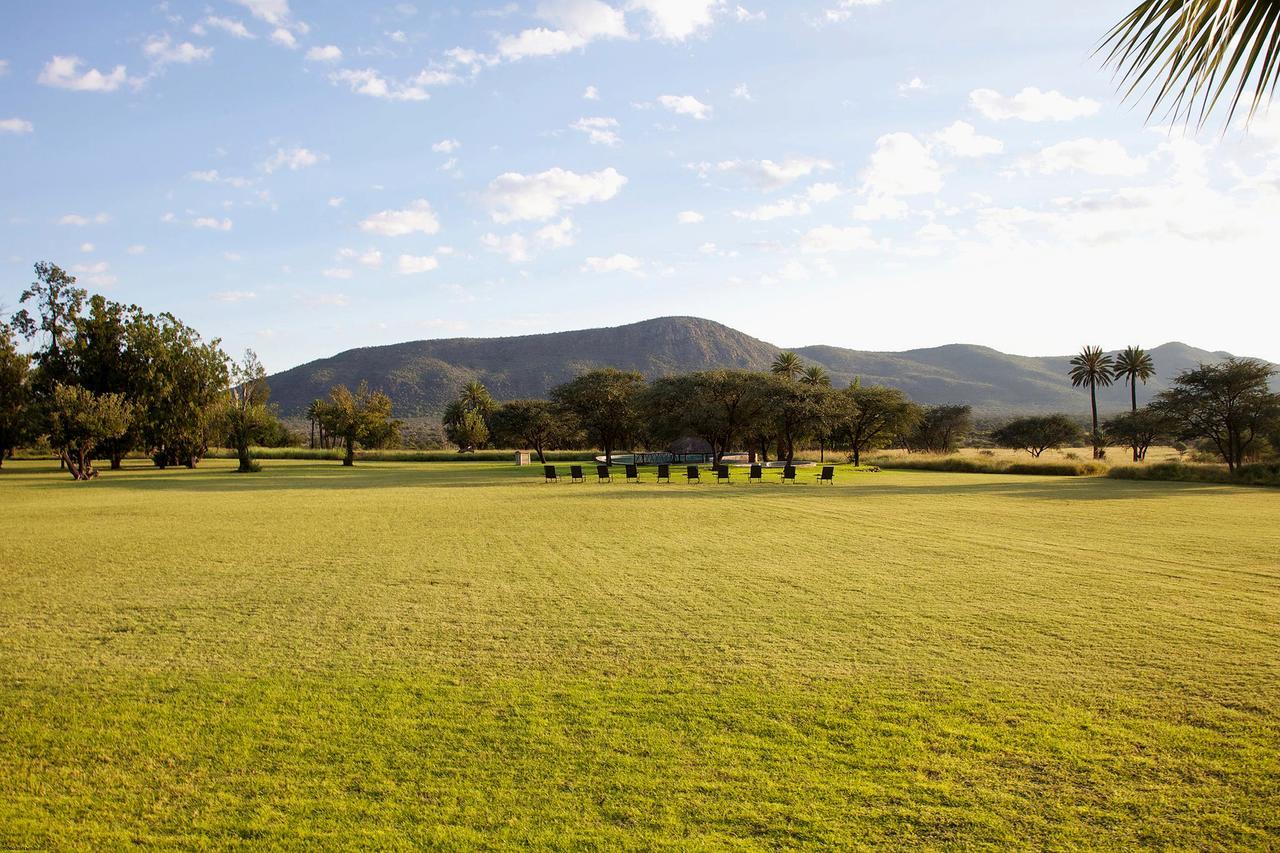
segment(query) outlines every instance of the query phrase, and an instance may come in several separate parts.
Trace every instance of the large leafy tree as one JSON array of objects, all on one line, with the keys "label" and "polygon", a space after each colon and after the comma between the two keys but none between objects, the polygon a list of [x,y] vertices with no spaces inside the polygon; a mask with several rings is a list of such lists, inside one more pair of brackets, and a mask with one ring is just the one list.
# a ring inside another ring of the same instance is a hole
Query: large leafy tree
[{"label": "large leafy tree", "polygon": [[132,413],[132,406],[119,394],[95,394],[82,387],[56,383],[53,390],[50,412],[50,440],[73,478],[78,481],[90,480],[98,475],[92,464],[96,447],[101,442],[122,436],[128,428]]},{"label": "large leafy tree", "polygon": [[1280,417],[1280,395],[1270,392],[1269,381],[1276,371],[1271,365],[1248,359],[1230,359],[1217,364],[1203,365],[1179,374],[1170,388],[1159,395],[1152,405],[1154,410],[1171,418],[1176,425],[1179,439],[1208,441],[1215,447],[1232,472],[1238,470],[1258,440],[1277,428]]},{"label": "large leafy tree", "polygon": [[922,414],[920,407],[910,401],[904,393],[897,389],[881,385],[862,385],[857,381],[842,393],[849,398],[851,405],[842,431],[849,445],[853,464],[859,465],[863,452],[889,446],[896,436],[910,433],[915,427]]},{"label": "large leafy tree", "polygon": [[1104,429],[1109,439],[1117,445],[1130,447],[1133,453],[1134,462],[1144,461],[1150,447],[1159,440],[1173,434],[1177,430],[1173,420],[1164,412],[1157,408],[1145,407],[1139,410],[1123,413],[1104,422]]},{"label": "large leafy tree", "polygon": [[76,328],[76,323],[87,297],[86,291],[76,286],[76,279],[54,264],[46,262],[35,263],[36,280],[20,295],[19,303],[25,306],[13,314],[12,323],[17,333],[26,339],[36,341],[37,348],[33,357],[37,372],[33,378],[38,390],[51,395],[53,384],[69,380],[72,372],[72,349]]},{"label": "large leafy tree", "polygon": [[643,377],[638,373],[608,368],[589,371],[554,389],[551,394],[552,401],[575,417],[587,434],[588,438],[604,451],[607,463],[612,464],[612,453],[640,431],[639,398],[644,385]]},{"label": "large leafy tree", "polygon": [[530,448],[535,451],[541,464],[546,462],[545,452],[569,441],[576,430],[572,417],[558,411],[548,400],[516,400],[503,403],[491,416],[494,439],[505,446]]},{"label": "large leafy tree", "polygon": [[1107,34],[1100,49],[1107,64],[1116,69],[1126,97],[1142,92],[1153,93],[1150,117],[1163,108],[1170,119],[1203,125],[1215,108],[1224,106],[1228,125],[1241,106],[1246,106],[1250,117],[1273,96],[1280,71],[1280,0],[1143,0]]},{"label": "large leafy tree", "polygon": [[[121,393],[127,400],[138,401],[144,396],[151,369],[150,356],[137,344],[139,337],[145,338],[144,327],[155,321],[136,306],[124,306],[94,294],[88,301],[88,308],[75,319],[75,335],[70,347],[74,378],[78,384],[95,394]],[[112,470],[119,469],[124,456],[141,441],[141,426],[146,420],[146,411],[136,407],[129,431],[121,436],[100,443],[96,452],[109,457]]]},{"label": "large leafy tree", "polygon": [[396,438],[400,426],[399,422],[392,419],[392,402],[388,396],[380,391],[371,391],[363,381],[354,393],[347,386],[339,385],[331,389],[329,400],[321,406],[320,419],[328,432],[341,440],[345,450],[343,466],[354,466],[354,453],[357,445],[370,448],[385,446]]},{"label": "large leafy tree", "polygon": [[1049,415],[1018,418],[993,431],[991,438],[998,446],[1018,450],[1025,450],[1038,459],[1045,450],[1073,445],[1080,438],[1082,430],[1074,421],[1064,414]]},{"label": "large leafy tree", "polygon": [[270,393],[266,371],[254,351],[246,350],[241,360],[230,367],[230,387],[218,413],[218,419],[229,445],[236,449],[239,464],[238,472],[249,473],[259,470],[252,459],[251,447],[263,440],[276,421],[276,417],[267,405]]},{"label": "large leafy tree", "polygon": [[698,437],[710,444],[717,464],[736,442],[745,439],[753,425],[765,410],[767,399],[761,392],[760,374],[738,370],[719,369],[661,378],[653,382],[643,395],[643,408],[650,437],[656,440],[669,441],[691,436]]},{"label": "large leafy tree", "polygon": [[17,342],[10,326],[0,323],[0,466],[11,451],[30,437],[31,401],[29,382],[29,357],[18,350]]},{"label": "large leafy tree", "polygon": [[483,384],[474,380],[464,385],[458,397],[447,406],[442,419],[446,437],[462,451],[466,451],[481,448],[488,442],[491,434],[490,419],[499,406]]},{"label": "large leafy tree", "polygon": [[781,374],[771,377],[772,381],[761,381],[761,391],[765,399],[765,411],[772,424],[772,430],[778,441],[780,454],[785,461],[789,463],[794,461],[796,448],[804,441],[816,435],[828,421],[828,414],[832,407],[830,396],[835,393],[829,387],[804,384],[789,379]]},{"label": "large leafy tree", "polygon": [[138,319],[131,331],[131,345],[136,346],[147,368],[136,401],[142,411],[141,438],[158,466],[183,465],[194,467],[205,454],[217,412],[229,383],[228,360],[217,339],[207,342],[193,329],[166,313],[154,317],[147,315]]},{"label": "large leafy tree", "polygon": [[914,451],[943,454],[955,452],[973,428],[972,408],[967,405],[939,405],[922,409],[914,429],[905,434],[907,446]]},{"label": "large leafy tree", "polygon": [[1113,358],[1102,351],[1100,347],[1085,346],[1080,353],[1070,360],[1069,376],[1074,387],[1088,387],[1090,394],[1092,413],[1092,430],[1091,437],[1094,459],[1100,458],[1102,453],[1103,439],[1099,429],[1099,421],[1097,401],[1097,387],[1110,387],[1115,379]]}]

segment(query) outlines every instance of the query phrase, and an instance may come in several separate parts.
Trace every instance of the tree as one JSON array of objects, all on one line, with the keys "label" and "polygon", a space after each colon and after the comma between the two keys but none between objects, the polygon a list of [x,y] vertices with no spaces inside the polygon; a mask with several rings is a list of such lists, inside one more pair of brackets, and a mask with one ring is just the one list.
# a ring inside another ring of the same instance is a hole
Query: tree
[{"label": "tree", "polygon": [[612,464],[613,451],[637,433],[639,428],[638,403],[644,380],[638,372],[626,372],[611,368],[590,371],[554,389],[551,394],[552,401],[576,417],[590,440],[597,443],[604,452],[607,464]]},{"label": "tree", "polygon": [[1144,461],[1149,447],[1162,438],[1171,435],[1175,430],[1175,425],[1168,415],[1149,406],[1142,409],[1122,414],[1112,418],[1104,423],[1105,433],[1114,443],[1132,448],[1134,461]]},{"label": "tree", "polygon": [[16,339],[10,326],[0,323],[0,467],[8,454],[16,447],[29,438],[30,417],[29,357],[18,351]]},{"label": "tree", "polygon": [[761,384],[766,416],[772,421],[773,433],[778,437],[780,453],[787,463],[794,462],[796,446],[814,434],[821,425],[830,408],[829,396],[834,393],[827,387],[802,384],[779,374],[772,377],[770,382]]},{"label": "tree", "polygon": [[505,445],[530,448],[537,453],[540,464],[546,464],[545,451],[554,448],[564,442],[574,431],[571,422],[555,409],[548,400],[516,400],[504,403],[492,414],[493,434],[496,441]]},{"label": "tree", "polygon": [[906,434],[906,442],[909,450],[940,454],[954,453],[973,428],[972,408],[966,405],[940,405],[926,408],[922,410],[913,430]]},{"label": "tree", "polygon": [[788,380],[795,380],[800,376],[803,370],[803,362],[797,354],[789,351],[778,353],[770,368],[772,374]]},{"label": "tree", "polygon": [[497,404],[483,384],[477,381],[470,381],[462,388],[458,397],[447,406],[442,420],[447,439],[457,445],[460,451],[467,452],[484,446],[488,441],[491,433],[489,418],[497,408]]},{"label": "tree", "polygon": [[229,444],[237,450],[240,473],[251,473],[260,469],[251,458],[250,448],[261,441],[268,430],[276,420],[267,405],[270,392],[265,369],[253,351],[246,350],[241,361],[231,366],[230,373],[231,384],[219,414],[220,422]]},{"label": "tree", "polygon": [[1092,435],[1093,459],[1102,458],[1103,438],[1099,430],[1096,390],[1099,386],[1108,388],[1114,381],[1114,362],[1111,356],[1104,354],[1100,347],[1085,346],[1080,353],[1071,359],[1069,375],[1075,388],[1087,386],[1090,392],[1092,411]]},{"label": "tree", "polygon": [[1217,364],[1203,365],[1179,374],[1169,389],[1159,395],[1150,408],[1171,418],[1176,426],[1177,437],[1186,440],[1207,440],[1214,445],[1232,472],[1239,469],[1256,440],[1274,430],[1280,418],[1280,395],[1269,392],[1269,381],[1276,371],[1272,366],[1255,360],[1234,358]]},{"label": "tree", "polygon": [[[1113,372],[1115,378],[1124,380],[1131,390],[1131,413],[1138,413],[1136,386],[1139,381],[1145,384],[1155,373],[1154,363],[1150,355],[1140,347],[1130,346],[1116,356]],[[1133,448],[1135,462],[1140,461],[1137,445],[1124,441]]]},{"label": "tree", "polygon": [[393,440],[397,435],[400,424],[392,419],[392,400],[382,392],[371,392],[365,382],[361,382],[355,393],[342,384],[331,388],[329,401],[322,406],[320,420],[328,432],[342,440],[345,450],[343,465],[349,467],[354,465],[354,454],[357,443],[363,447],[380,447]]},{"label": "tree", "polygon": [[700,438],[712,446],[714,464],[719,464],[724,455],[732,449],[736,441],[744,439],[764,408],[765,400],[760,391],[760,374],[738,370],[717,369],[661,378],[651,383],[642,396],[641,406],[649,435],[654,440],[668,442],[691,436]]},{"label": "tree", "polygon": [[818,365],[810,365],[804,369],[799,381],[807,385],[831,387],[831,380],[829,375],[825,369]]},{"label": "tree", "polygon": [[82,481],[91,479],[99,475],[92,465],[93,453],[99,442],[119,437],[128,429],[133,407],[120,394],[96,395],[84,388],[57,383],[53,390],[50,425],[50,439],[74,480]]},{"label": "tree", "polygon": [[900,390],[880,385],[863,386],[857,381],[841,393],[849,398],[851,405],[842,432],[850,447],[853,465],[859,465],[861,454],[869,450],[888,446],[896,436],[911,432],[922,415],[921,409],[910,401]]},{"label": "tree", "polygon": [[[1250,118],[1273,93],[1280,70],[1280,4],[1275,0],[1144,0],[1106,34],[1098,51],[1105,52],[1105,64],[1115,68],[1120,77],[1119,85],[1127,98],[1139,91],[1155,91],[1149,118],[1163,105],[1170,118],[1203,125],[1225,94],[1228,126],[1242,102],[1248,100]],[[1252,80],[1253,92],[1246,94]]]},{"label": "tree", "polygon": [[85,290],[75,286],[76,279],[54,264],[46,262],[35,263],[36,280],[20,296],[20,304],[32,303],[35,316],[26,307],[13,314],[12,323],[17,333],[28,340],[40,338],[34,360],[39,373],[37,382],[50,394],[54,383],[65,381],[70,373],[69,351],[75,332],[75,322],[80,313],[87,295]]},{"label": "tree", "polygon": [[1014,419],[992,433],[991,438],[998,446],[1018,450],[1025,450],[1038,459],[1045,450],[1071,446],[1081,438],[1082,429],[1064,413]]}]

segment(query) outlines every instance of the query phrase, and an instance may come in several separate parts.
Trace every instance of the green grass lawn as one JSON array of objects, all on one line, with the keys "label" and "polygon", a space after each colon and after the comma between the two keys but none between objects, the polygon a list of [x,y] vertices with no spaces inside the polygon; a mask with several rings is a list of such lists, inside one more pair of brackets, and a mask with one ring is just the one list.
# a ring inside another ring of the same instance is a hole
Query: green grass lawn
[{"label": "green grass lawn", "polygon": [[272,461],[261,475],[235,476],[232,462],[210,461],[196,471],[135,468],[76,485],[43,462],[6,463],[0,477],[0,847],[231,846],[771,847],[878,844],[1272,848],[1280,846],[1280,492],[1189,484],[914,472],[837,473],[837,486],[542,485],[539,472],[497,464],[363,464]]}]

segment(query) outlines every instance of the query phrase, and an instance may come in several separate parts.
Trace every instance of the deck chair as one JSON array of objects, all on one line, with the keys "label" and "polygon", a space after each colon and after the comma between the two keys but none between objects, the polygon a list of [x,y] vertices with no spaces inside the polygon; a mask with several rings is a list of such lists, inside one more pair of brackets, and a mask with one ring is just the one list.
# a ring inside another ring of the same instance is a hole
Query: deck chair
[{"label": "deck chair", "polygon": [[581,482],[585,482],[585,478],[582,465],[574,465],[570,467],[571,481],[575,483]]},{"label": "deck chair", "polygon": [[717,465],[715,468],[717,484],[731,484],[730,470],[728,465]]},{"label": "deck chair", "polygon": [[626,480],[629,483],[633,482],[637,483],[641,482],[637,464],[629,464],[625,466]]},{"label": "deck chair", "polygon": [[817,482],[820,485],[824,483],[831,485],[834,485],[834,466],[824,466],[821,471],[820,475]]},{"label": "deck chair", "polygon": [[755,464],[750,466],[749,483],[763,483],[763,468],[760,464]]},{"label": "deck chair", "polygon": [[603,483],[607,482],[612,484],[613,480],[610,467],[607,465],[602,464],[597,466],[597,470],[598,482]]},{"label": "deck chair", "polygon": [[793,484],[796,482],[796,469],[794,465],[785,465],[781,482],[785,483],[789,481]]},{"label": "deck chair", "polygon": [[544,482],[548,483],[555,482],[559,482],[558,474],[555,466],[551,465],[546,465],[544,468],[544,474],[545,478]]},{"label": "deck chair", "polygon": [[688,483],[701,482],[699,468],[696,464],[687,466],[686,477]]},{"label": "deck chair", "polygon": [[665,481],[670,484],[670,465],[666,464],[659,464],[657,467],[657,476],[656,481],[659,483]]}]

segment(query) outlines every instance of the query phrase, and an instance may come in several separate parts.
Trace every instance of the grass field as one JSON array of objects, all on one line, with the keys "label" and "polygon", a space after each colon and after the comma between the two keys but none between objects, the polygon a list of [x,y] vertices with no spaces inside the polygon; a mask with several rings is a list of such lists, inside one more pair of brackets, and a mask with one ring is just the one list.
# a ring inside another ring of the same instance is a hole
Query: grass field
[{"label": "grass field", "polygon": [[0,471],[0,832],[0,847],[238,846],[725,848],[892,844],[1276,849],[1280,844],[1280,492],[1207,485],[893,471],[838,475],[837,486],[543,485],[533,471],[499,464],[367,464],[350,471],[328,462],[271,462],[261,475],[235,476],[231,462],[210,461],[195,471],[132,467],[77,486],[47,463],[14,461]]}]

